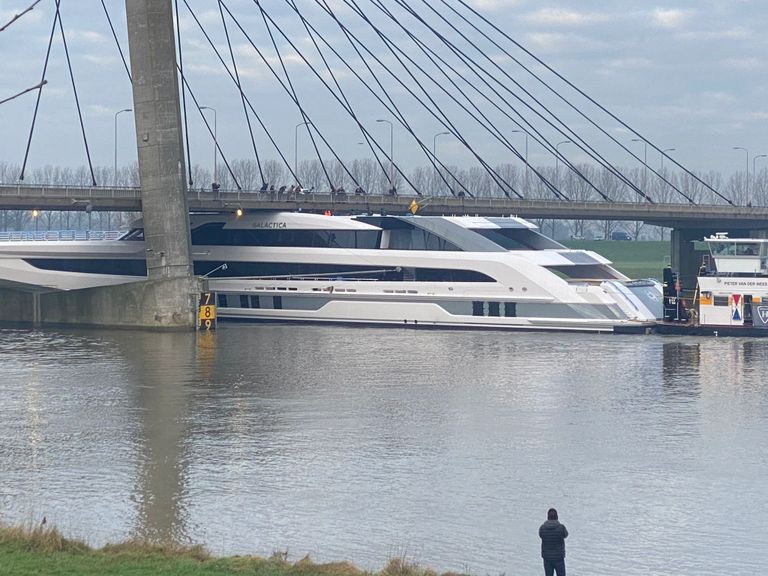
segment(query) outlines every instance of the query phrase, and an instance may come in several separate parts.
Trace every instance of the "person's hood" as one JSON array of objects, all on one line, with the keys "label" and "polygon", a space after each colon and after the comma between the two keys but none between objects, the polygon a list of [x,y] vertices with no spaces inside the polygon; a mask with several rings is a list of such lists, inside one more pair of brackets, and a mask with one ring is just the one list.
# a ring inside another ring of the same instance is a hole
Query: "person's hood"
[{"label": "person's hood", "polygon": [[543,528],[547,529],[548,528],[553,528],[559,526],[560,524],[558,520],[548,520],[543,524]]}]

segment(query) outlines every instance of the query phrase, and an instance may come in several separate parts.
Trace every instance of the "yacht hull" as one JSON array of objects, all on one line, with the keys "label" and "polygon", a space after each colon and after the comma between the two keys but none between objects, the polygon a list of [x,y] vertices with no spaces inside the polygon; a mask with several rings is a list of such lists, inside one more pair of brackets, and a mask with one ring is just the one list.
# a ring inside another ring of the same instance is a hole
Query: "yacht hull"
[{"label": "yacht hull", "polygon": [[[609,266],[609,262],[595,253],[569,250],[535,232],[533,225],[517,219],[402,217],[351,218],[291,213],[257,214],[239,219],[223,215],[198,215],[192,219],[194,268],[217,296],[218,317],[227,320],[298,322],[445,328],[609,332],[618,326],[644,326],[655,321],[654,306],[662,301],[658,282],[637,286]],[[61,241],[0,243],[0,284],[33,291],[72,290],[142,281],[146,273],[143,227],[135,228],[119,240],[85,242]]]}]

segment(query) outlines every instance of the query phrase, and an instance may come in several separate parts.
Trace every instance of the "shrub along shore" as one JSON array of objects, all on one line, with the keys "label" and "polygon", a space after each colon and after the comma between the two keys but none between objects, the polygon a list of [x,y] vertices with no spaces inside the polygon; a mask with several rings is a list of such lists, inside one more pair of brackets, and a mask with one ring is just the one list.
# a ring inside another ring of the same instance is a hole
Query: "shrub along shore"
[{"label": "shrub along shore", "polygon": [[[316,564],[308,556],[292,564],[282,553],[267,559],[252,556],[214,557],[201,546],[186,547],[171,545],[160,545],[134,540],[95,549],[81,541],[65,538],[56,528],[43,526],[29,528],[0,526],[0,575],[27,576],[32,575],[81,576],[251,576],[438,576],[436,572],[406,562],[401,559],[393,559],[380,572],[366,572],[347,562]],[[441,576],[459,576],[447,572]]]}]

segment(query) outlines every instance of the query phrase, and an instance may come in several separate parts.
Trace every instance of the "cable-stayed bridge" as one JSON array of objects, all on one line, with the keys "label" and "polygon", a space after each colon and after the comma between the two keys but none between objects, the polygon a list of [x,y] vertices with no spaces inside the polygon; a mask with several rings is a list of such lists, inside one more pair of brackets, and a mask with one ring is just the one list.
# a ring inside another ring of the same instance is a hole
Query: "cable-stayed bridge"
[{"label": "cable-stayed bridge", "polygon": [[[124,18],[127,35],[119,24],[124,17],[103,1],[104,24],[124,67],[134,106],[115,113],[115,161],[112,173],[95,167],[78,77],[67,42],[67,4],[30,0],[31,6],[0,27],[6,38],[30,12],[46,7],[52,23],[39,77],[30,77],[10,95],[0,94],[0,106],[35,100],[16,183],[0,188],[0,210],[142,211],[147,235],[147,271],[159,298],[168,293],[168,307],[181,306],[178,317],[193,317],[178,296],[192,290],[188,218],[189,210],[302,210],[348,212],[417,212],[423,214],[514,214],[530,218],[644,221],[672,228],[673,263],[688,275],[696,265],[690,241],[714,230],[747,233],[766,226],[768,209],[751,207],[749,157],[740,199],[720,191],[714,181],[684,166],[648,137],[541,59],[467,0],[258,0],[243,3],[218,0],[214,6],[192,0],[126,0]],[[90,180],[89,186],[75,189],[25,184],[39,137],[39,113],[55,76],[51,59],[56,39],[66,61],[66,82],[57,88],[70,87]],[[227,113],[238,114],[247,145],[237,147],[237,156],[248,154],[255,167],[256,191],[247,191],[226,134],[217,132],[217,111],[202,97],[212,79]],[[117,125],[120,112],[133,112],[141,189],[102,186],[118,182]],[[199,121],[213,144],[214,172],[202,190],[194,175],[190,123]],[[448,164],[436,148],[440,136],[450,137],[472,168],[466,172]],[[358,141],[378,173],[365,182],[349,158],[349,143]],[[554,172],[529,161],[529,145],[554,160]],[[298,161],[299,133],[309,141],[313,164]],[[502,155],[525,173],[524,186],[514,172],[490,159]],[[394,155],[395,130],[409,151]],[[661,169],[648,163],[648,151],[661,156]],[[481,190],[466,179],[469,172],[481,175]],[[266,83],[281,97],[262,97]],[[640,169],[628,171],[618,163],[627,160]],[[664,192],[665,202],[649,191],[655,186]],[[285,146],[285,133],[293,136],[293,146]],[[196,66],[205,53],[210,65]],[[584,169],[585,163],[596,168],[594,174]]]},{"label": "cable-stayed bridge", "polygon": [[[483,216],[513,215],[535,219],[642,221],[649,224],[677,229],[732,228],[747,229],[768,227],[768,207],[735,206],[728,204],[698,205],[687,203],[609,202],[587,202],[497,197],[438,196],[425,197],[366,194],[299,192],[271,192],[221,189],[216,191],[192,191],[186,196],[191,211],[207,212],[244,210],[249,211],[299,210],[315,212],[331,211],[337,214],[351,214],[384,212],[394,214],[413,212],[424,215],[467,214]],[[87,187],[63,186],[0,185],[0,209],[22,210],[95,211],[142,212],[141,189],[133,187]]]},{"label": "cable-stayed bridge", "polygon": [[[186,186],[201,186],[193,172],[192,135],[198,125],[214,145],[213,170],[204,184],[233,188],[297,186],[320,191],[361,190],[371,194],[433,195],[436,190],[455,197],[492,196],[530,198],[530,188],[537,187],[536,198],[614,200],[658,202],[653,184],[662,188],[669,202],[744,204],[752,198],[730,198],[710,180],[683,166],[670,154],[541,59],[466,0],[344,0],[331,4],[324,0],[276,0],[247,3],[217,1],[215,7],[192,0],[173,0],[174,64],[177,70]],[[47,104],[46,91],[53,87],[56,54],[65,56],[67,75],[56,88],[71,92],[92,186],[118,184],[117,130],[119,114],[133,109],[119,109],[115,115],[115,161],[112,173],[97,170],[92,161],[93,137],[89,138],[89,111],[81,105],[84,70],[76,68],[66,42],[70,8],[57,2],[42,0],[2,27],[4,37],[14,33],[30,12],[48,9],[53,20],[46,53],[41,53],[42,74],[36,79],[32,74],[22,90],[0,102],[18,98],[30,103],[30,129],[17,176],[20,182],[28,181],[30,161],[39,160],[40,120]],[[93,14],[94,23],[113,44],[113,53],[125,70],[123,90],[134,85],[126,48],[128,41],[122,25],[128,15],[102,1],[103,14]],[[481,192],[457,166],[449,166],[436,147],[443,135],[484,181]],[[351,160],[350,142],[374,164],[378,177],[363,179]],[[234,159],[246,156],[255,164],[255,185],[242,183]],[[240,147],[233,147],[234,133],[217,131],[217,116],[239,118]],[[525,185],[495,160],[500,154],[525,172]],[[601,175],[587,174],[581,165],[586,162],[600,169]],[[425,182],[413,167],[420,165],[433,176]],[[648,152],[660,154],[662,168],[648,161]],[[542,168],[541,154],[556,165],[554,171]],[[217,110],[211,106],[210,84],[215,84]],[[273,87],[268,98],[259,98],[265,84]],[[529,161],[529,149],[538,151],[538,162]],[[637,168],[629,172],[618,163],[629,163]],[[749,170],[743,195],[749,196]],[[293,136],[293,145],[286,145],[284,135]]]}]

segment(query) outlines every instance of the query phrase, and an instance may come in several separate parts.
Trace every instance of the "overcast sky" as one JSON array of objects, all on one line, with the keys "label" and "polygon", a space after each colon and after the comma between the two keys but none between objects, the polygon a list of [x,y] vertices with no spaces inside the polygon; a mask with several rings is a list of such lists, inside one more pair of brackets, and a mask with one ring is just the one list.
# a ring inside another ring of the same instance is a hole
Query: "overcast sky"
[{"label": "overcast sky", "polygon": [[[746,154],[734,146],[748,148],[751,158],[768,152],[768,35],[768,3],[764,0],[472,0],[472,4],[510,35],[661,148],[675,148],[670,154],[692,170],[717,170],[725,174],[745,168]],[[98,0],[63,1],[62,13],[94,164],[108,166],[113,164],[114,112],[132,106],[130,86]],[[238,93],[182,3],[182,36],[189,79],[199,103],[217,109],[219,141],[229,159],[253,157]],[[82,165],[85,157],[61,39],[56,35],[30,156],[30,165]],[[43,0],[35,9],[0,34],[0,100],[39,82],[53,15],[53,0]],[[229,23],[246,91],[287,158],[293,162],[295,127],[303,118],[243,36]],[[312,119],[343,158],[370,157],[357,126],[282,39],[281,44],[291,76]],[[498,49],[474,34],[484,51],[610,159],[623,167],[635,165],[633,160],[525,74]],[[32,93],[0,106],[0,161],[22,162],[35,102]],[[376,120],[393,118],[336,58],[330,62],[360,118],[386,150],[389,146],[389,128]],[[432,85],[423,83],[483,157],[496,164],[512,157]],[[421,108],[396,81],[383,75],[382,80],[428,147],[445,127]],[[263,0],[263,6],[314,63],[322,65],[305,31],[284,0]],[[278,62],[257,9],[251,0],[230,0],[225,2],[274,65]],[[331,43],[350,58],[356,71],[364,68],[334,23],[318,9],[314,0],[296,0],[300,8]],[[332,0],[344,22],[370,44],[370,49],[389,65],[395,60],[367,26],[344,5],[344,0]],[[212,165],[213,147],[196,110],[189,108],[193,163]],[[395,124],[395,159],[407,168],[428,163],[404,128]],[[189,1],[221,50],[227,51],[220,18],[214,0]],[[136,159],[132,115],[124,113],[119,119],[119,162],[123,165]],[[474,162],[472,155],[452,136],[439,138],[439,156],[446,162],[468,166]],[[367,0],[361,0],[369,15],[409,54],[416,55],[416,47]],[[476,93],[472,98],[522,153],[523,136]],[[633,135],[605,116],[595,116],[610,134],[642,156],[644,144],[631,142]],[[399,11],[399,19],[442,55],[448,54],[435,37]],[[30,4],[33,0],[0,0],[0,26]],[[126,40],[124,2],[107,1],[124,48]],[[532,164],[554,165],[554,157],[531,139],[528,146]],[[260,128],[255,136],[263,158],[278,157]],[[524,112],[525,116],[553,143],[566,139]],[[533,66],[534,62],[496,33],[493,37],[514,56]],[[464,48],[468,46],[433,14],[429,21]],[[311,158],[310,140],[302,130],[299,136],[299,159]],[[571,144],[560,148],[575,162],[587,158]],[[657,167],[661,156],[649,146],[648,163]],[[429,13],[422,0],[408,0],[419,12]],[[566,97],[581,107],[585,102],[568,90]],[[410,88],[416,84],[401,71],[397,74]],[[757,170],[767,165],[760,157]]]}]

